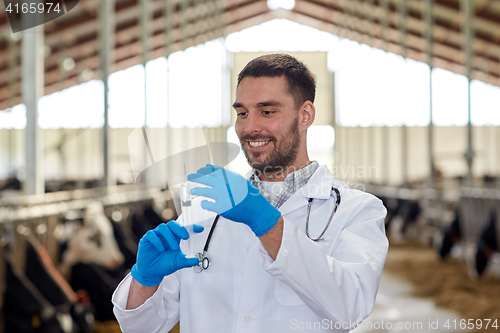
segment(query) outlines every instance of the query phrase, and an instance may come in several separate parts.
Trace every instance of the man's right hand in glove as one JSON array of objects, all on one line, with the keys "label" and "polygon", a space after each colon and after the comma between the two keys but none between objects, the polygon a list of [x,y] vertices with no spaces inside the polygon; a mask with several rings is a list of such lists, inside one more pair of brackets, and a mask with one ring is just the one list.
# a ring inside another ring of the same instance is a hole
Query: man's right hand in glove
[{"label": "man's right hand in glove", "polygon": [[[161,224],[156,228],[147,232],[140,240],[136,264],[132,267],[131,274],[134,279],[142,285],[151,287],[159,285],[165,276],[169,275],[180,269],[197,265],[199,262],[199,258],[187,258],[181,250],[179,244],[181,239],[188,239],[189,235],[187,230],[174,221],[171,221],[166,224]],[[204,230],[202,226],[193,225],[193,230],[198,233]]]},{"label": "man's right hand in glove", "polygon": [[[180,269],[197,265],[199,262],[199,258],[186,258],[180,249],[179,243],[181,239],[188,239],[189,235],[188,231],[174,221],[171,221],[166,224],[161,224],[153,230],[149,230],[140,240],[136,264],[132,267],[131,274],[133,278],[131,283],[127,302],[126,309],[135,309],[141,305],[156,292],[164,277],[171,274]],[[193,225],[193,231],[197,233],[203,231],[203,227],[197,225]]]}]

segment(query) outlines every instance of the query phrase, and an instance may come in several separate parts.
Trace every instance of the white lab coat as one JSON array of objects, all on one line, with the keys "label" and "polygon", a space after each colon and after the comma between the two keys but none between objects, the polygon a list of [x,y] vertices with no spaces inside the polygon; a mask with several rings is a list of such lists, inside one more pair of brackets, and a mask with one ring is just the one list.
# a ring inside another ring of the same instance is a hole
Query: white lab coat
[{"label": "white lab coat", "polygon": [[[164,278],[157,292],[137,309],[125,310],[131,278],[127,276],[119,285],[113,296],[114,310],[123,332],[167,332],[180,320],[182,332],[196,333],[251,332],[255,333],[296,331],[302,329],[311,331],[344,332],[353,328],[372,311],[388,247],[384,226],[386,211],[381,201],[372,195],[348,187],[343,183],[336,181],[326,166],[320,166],[310,179],[308,183],[286,201],[279,209],[284,219],[284,228],[281,247],[274,262],[260,241],[246,225],[221,218],[216,226],[208,251],[210,268],[198,274],[191,268],[184,269]],[[330,195],[332,186],[338,188],[341,194],[341,203],[325,235],[330,237],[329,241],[314,242],[306,236],[305,232],[308,198],[313,198],[309,227],[310,237],[317,237],[325,226],[334,206],[334,197]],[[206,230],[194,236],[195,252],[201,252],[215,214],[201,209],[198,202],[194,205],[193,216]]]}]

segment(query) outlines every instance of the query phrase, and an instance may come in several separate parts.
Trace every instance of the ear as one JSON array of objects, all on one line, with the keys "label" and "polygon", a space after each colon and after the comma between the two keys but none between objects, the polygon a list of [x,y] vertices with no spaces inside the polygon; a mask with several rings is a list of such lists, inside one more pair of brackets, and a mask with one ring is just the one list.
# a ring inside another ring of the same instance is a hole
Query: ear
[{"label": "ear", "polygon": [[314,104],[310,101],[308,100],[303,103],[299,110],[299,127],[301,131],[308,129],[311,126],[315,119],[315,108]]}]

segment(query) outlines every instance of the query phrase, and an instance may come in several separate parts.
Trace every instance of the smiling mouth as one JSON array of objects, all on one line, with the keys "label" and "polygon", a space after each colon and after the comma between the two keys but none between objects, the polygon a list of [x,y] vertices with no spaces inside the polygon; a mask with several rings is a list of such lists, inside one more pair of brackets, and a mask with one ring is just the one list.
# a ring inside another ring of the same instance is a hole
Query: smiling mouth
[{"label": "smiling mouth", "polygon": [[271,141],[248,141],[249,145],[252,147],[259,147],[263,146]]},{"label": "smiling mouth", "polygon": [[262,141],[255,141],[247,140],[248,144],[248,146],[247,151],[255,153],[259,153],[264,151],[268,149],[268,148],[271,144],[272,140]]}]

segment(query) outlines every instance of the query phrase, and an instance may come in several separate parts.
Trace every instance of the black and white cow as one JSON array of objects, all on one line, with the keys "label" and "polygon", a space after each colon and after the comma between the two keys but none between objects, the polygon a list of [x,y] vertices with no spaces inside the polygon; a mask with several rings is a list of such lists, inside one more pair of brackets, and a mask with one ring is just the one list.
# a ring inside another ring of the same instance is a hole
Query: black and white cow
[{"label": "black and white cow", "polygon": [[[154,209],[152,205],[148,204],[129,216],[130,221],[122,220],[122,214],[117,214],[118,218],[114,217],[112,210],[104,209],[101,203],[96,201],[87,206],[83,218],[66,222],[64,231],[61,240],[67,239],[67,245],[61,256],[61,270],[69,280],[73,289],[86,291],[95,310],[95,320],[103,321],[115,319],[112,309],[111,296],[118,284],[129,271],[136,260],[138,241],[146,231],[154,228],[160,223],[165,222]],[[108,210],[109,217],[105,214]]]},{"label": "black and white cow", "polygon": [[97,201],[93,201],[87,207],[83,219],[83,225],[75,228],[74,234],[67,232],[63,238],[67,237],[67,249],[62,253],[61,270],[65,276],[69,275],[71,267],[78,263],[99,265],[111,270],[118,268],[124,262],[124,257],[120,250],[115,238],[112,224],[105,215],[103,205]]},{"label": "black and white cow", "polygon": [[475,268],[478,275],[482,275],[485,271],[491,259],[495,254],[495,252],[499,252],[498,236],[497,223],[497,216],[496,211],[492,211],[488,225],[484,229],[479,238],[477,242],[477,249],[475,259]]},{"label": "black and white cow", "polygon": [[37,242],[34,237],[28,236],[25,240],[25,264],[23,268],[11,265],[10,258],[6,254],[6,273],[5,277],[6,289],[4,303],[4,308],[5,332],[27,333],[36,332],[87,333],[92,332],[92,326],[94,318],[88,306],[77,302],[76,295],[56,269],[43,246]]}]

